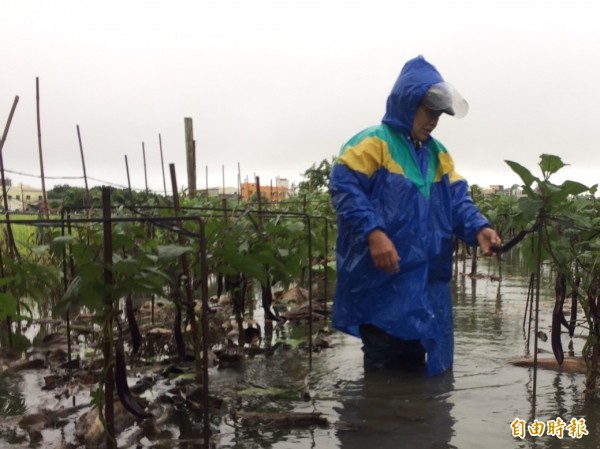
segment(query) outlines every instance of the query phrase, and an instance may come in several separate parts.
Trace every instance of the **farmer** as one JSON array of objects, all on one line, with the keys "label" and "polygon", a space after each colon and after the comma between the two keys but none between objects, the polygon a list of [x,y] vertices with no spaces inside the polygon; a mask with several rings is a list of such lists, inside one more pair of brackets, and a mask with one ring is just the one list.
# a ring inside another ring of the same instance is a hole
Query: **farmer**
[{"label": "farmer", "polygon": [[484,255],[490,255],[501,240],[487,219],[480,213],[470,197],[467,182],[455,171],[452,159],[444,146],[431,136],[442,113],[462,118],[468,110],[467,103],[450,84],[446,83],[436,68],[420,55],[405,64],[387,100],[387,108],[381,124],[361,131],[344,145],[330,176],[330,191],[338,220],[338,233],[336,250],[338,279],[333,308],[333,327],[362,339],[365,367],[382,367],[423,365],[426,355],[428,373],[435,376],[449,369],[453,362],[453,329],[451,295],[449,285],[452,274],[453,234],[471,245],[479,245]]}]

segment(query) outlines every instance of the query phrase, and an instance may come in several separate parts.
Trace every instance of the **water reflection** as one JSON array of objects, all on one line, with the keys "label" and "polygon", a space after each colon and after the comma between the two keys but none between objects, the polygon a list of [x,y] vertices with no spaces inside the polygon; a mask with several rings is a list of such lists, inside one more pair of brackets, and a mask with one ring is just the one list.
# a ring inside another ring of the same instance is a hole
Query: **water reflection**
[{"label": "water reflection", "polygon": [[342,406],[338,408],[340,423],[337,435],[341,449],[388,448],[452,448],[450,441],[452,437],[454,420],[451,413],[453,406],[449,393],[453,389],[454,381],[452,371],[433,378],[427,377],[425,370],[405,371],[383,370],[367,370],[362,378],[342,394]]}]

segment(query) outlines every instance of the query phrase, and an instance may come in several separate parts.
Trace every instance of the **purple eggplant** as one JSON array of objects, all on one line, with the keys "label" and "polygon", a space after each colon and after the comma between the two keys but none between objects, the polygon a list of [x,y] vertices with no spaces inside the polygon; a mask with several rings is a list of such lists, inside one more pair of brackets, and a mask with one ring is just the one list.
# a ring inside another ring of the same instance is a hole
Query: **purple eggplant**
[{"label": "purple eggplant", "polygon": [[132,395],[127,382],[126,368],[126,364],[122,341],[120,338],[116,345],[115,368],[115,383],[118,397],[124,408],[138,419],[144,419],[152,417],[152,414],[145,411]]},{"label": "purple eggplant", "polygon": [[134,309],[133,300],[130,292],[126,299],[126,316],[130,331],[131,335],[132,347],[133,354],[137,354],[141,345],[142,338],[136,321]]}]

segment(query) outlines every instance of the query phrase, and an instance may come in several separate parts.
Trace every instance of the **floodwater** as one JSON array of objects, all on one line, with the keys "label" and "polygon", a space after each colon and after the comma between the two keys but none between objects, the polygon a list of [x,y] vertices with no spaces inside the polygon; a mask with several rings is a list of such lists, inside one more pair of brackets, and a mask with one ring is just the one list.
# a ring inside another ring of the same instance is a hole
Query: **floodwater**
[{"label": "floodwater", "polygon": [[[298,402],[294,411],[323,413],[334,426],[310,430],[244,433],[231,426],[221,426],[220,448],[257,448],[268,447],[280,449],[307,448],[329,449],[402,448],[474,448],[596,448],[600,414],[593,404],[586,404],[583,398],[585,375],[538,370],[535,415],[532,409],[533,369],[513,366],[507,360],[527,354],[527,345],[523,325],[529,282],[523,268],[509,259],[504,262],[501,282],[484,278],[475,281],[460,275],[453,287],[455,326],[455,363],[452,371],[431,379],[419,373],[385,372],[363,372],[360,340],[338,333],[334,334],[333,347],[314,355],[310,379],[312,401],[306,403]],[[568,425],[576,418],[573,437],[565,429],[562,437],[545,435],[533,436],[526,432],[524,438],[514,437],[511,425],[516,418],[530,423],[535,419],[547,425],[549,421],[558,422],[558,417]],[[543,274],[539,329],[549,334],[554,295],[552,274]],[[497,275],[498,266],[495,260],[480,263],[480,272],[489,275]],[[542,355],[551,356],[550,340],[538,343]],[[575,352],[579,354],[584,338],[574,338]],[[567,355],[568,336],[563,335],[563,344]],[[582,422],[589,434],[584,436]],[[533,339],[529,345],[533,352]]]},{"label": "floodwater", "polygon": [[[511,358],[526,355],[527,348],[523,325],[529,281],[518,262],[507,258],[503,264],[502,281],[492,280],[488,276],[498,274],[498,264],[494,259],[480,260],[479,271],[487,276],[476,280],[460,275],[452,285],[455,323],[455,362],[453,370],[431,379],[422,373],[386,371],[364,373],[359,339],[334,332],[331,337],[331,347],[313,354],[310,370],[307,353],[293,344],[302,328],[276,331],[272,341],[284,341],[286,349],[277,350],[272,357],[258,356],[248,361],[242,369],[210,369],[210,387],[215,395],[225,394],[224,411],[212,417],[212,435],[209,446],[201,444],[202,421],[181,412],[174,413],[166,425],[161,443],[145,438],[134,445],[124,445],[122,438],[120,447],[200,447],[242,449],[269,448],[279,449],[452,448],[597,448],[596,436],[600,428],[600,415],[594,404],[585,403],[583,399],[585,375],[538,370],[535,412],[532,407],[533,385],[533,370],[508,364]],[[330,423],[324,426],[271,428],[245,426],[234,418],[234,411],[320,413]],[[562,438],[550,435],[515,437],[510,424],[517,419],[530,423],[535,419],[543,423],[556,422],[559,418],[568,425],[574,417],[582,434],[570,436],[566,428]],[[540,329],[550,335],[550,325],[554,296],[552,274],[543,275],[540,309]],[[12,379],[11,389],[3,391],[0,381],[0,402],[9,403],[8,398],[18,387]],[[310,400],[303,400],[298,388],[305,381],[310,391]],[[12,399],[10,403],[26,409],[30,400],[25,397],[21,401]],[[572,341],[578,355],[584,339],[576,336]],[[539,343],[541,351],[551,354],[550,340]],[[30,374],[24,373],[21,381],[31,383]],[[4,406],[0,403],[0,414],[11,415]],[[55,448],[56,444],[43,444],[37,448]],[[8,443],[0,437],[0,447],[9,447]],[[569,337],[563,334],[563,344],[566,349]],[[315,323],[315,330],[322,327],[323,323]]]}]

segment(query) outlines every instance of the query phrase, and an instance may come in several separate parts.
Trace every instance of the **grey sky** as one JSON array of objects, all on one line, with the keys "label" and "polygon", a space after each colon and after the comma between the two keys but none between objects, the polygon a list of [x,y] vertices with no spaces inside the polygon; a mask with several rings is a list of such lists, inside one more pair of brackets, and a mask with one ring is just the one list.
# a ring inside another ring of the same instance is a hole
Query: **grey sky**
[{"label": "grey sky", "polygon": [[[0,9],[0,126],[3,131],[15,94],[21,98],[3,151],[5,168],[14,172],[39,174],[35,101],[35,78],[40,78],[42,139],[46,176],[83,176],[75,125],[81,129],[88,176],[126,186],[125,155],[128,159],[133,188],[144,189],[142,141],[145,145],[150,189],[163,191],[158,135],[162,136],[168,186],[168,163],[175,163],[179,185],[185,184],[184,117],[193,117],[197,149],[198,187],[203,189],[208,165],[210,186],[221,186],[223,164],[227,185],[236,185],[239,162],[243,178],[258,175],[265,186],[278,175],[297,182],[306,168],[336,154],[343,143],[361,129],[380,122],[388,94],[405,60],[422,53],[467,98],[471,109],[464,120],[443,117],[434,135],[448,147],[459,171],[473,184],[513,184],[519,180],[503,161],[512,159],[536,171],[540,153],[558,154],[570,165],[559,179],[573,179],[590,185],[600,182],[600,133],[597,119],[600,114],[600,16],[592,1],[510,0],[499,2],[476,0],[409,2],[382,0],[307,0],[133,1],[3,0]],[[40,180],[9,173],[10,178],[35,185]],[[47,186],[62,183],[84,185],[82,180],[47,180]]]}]

